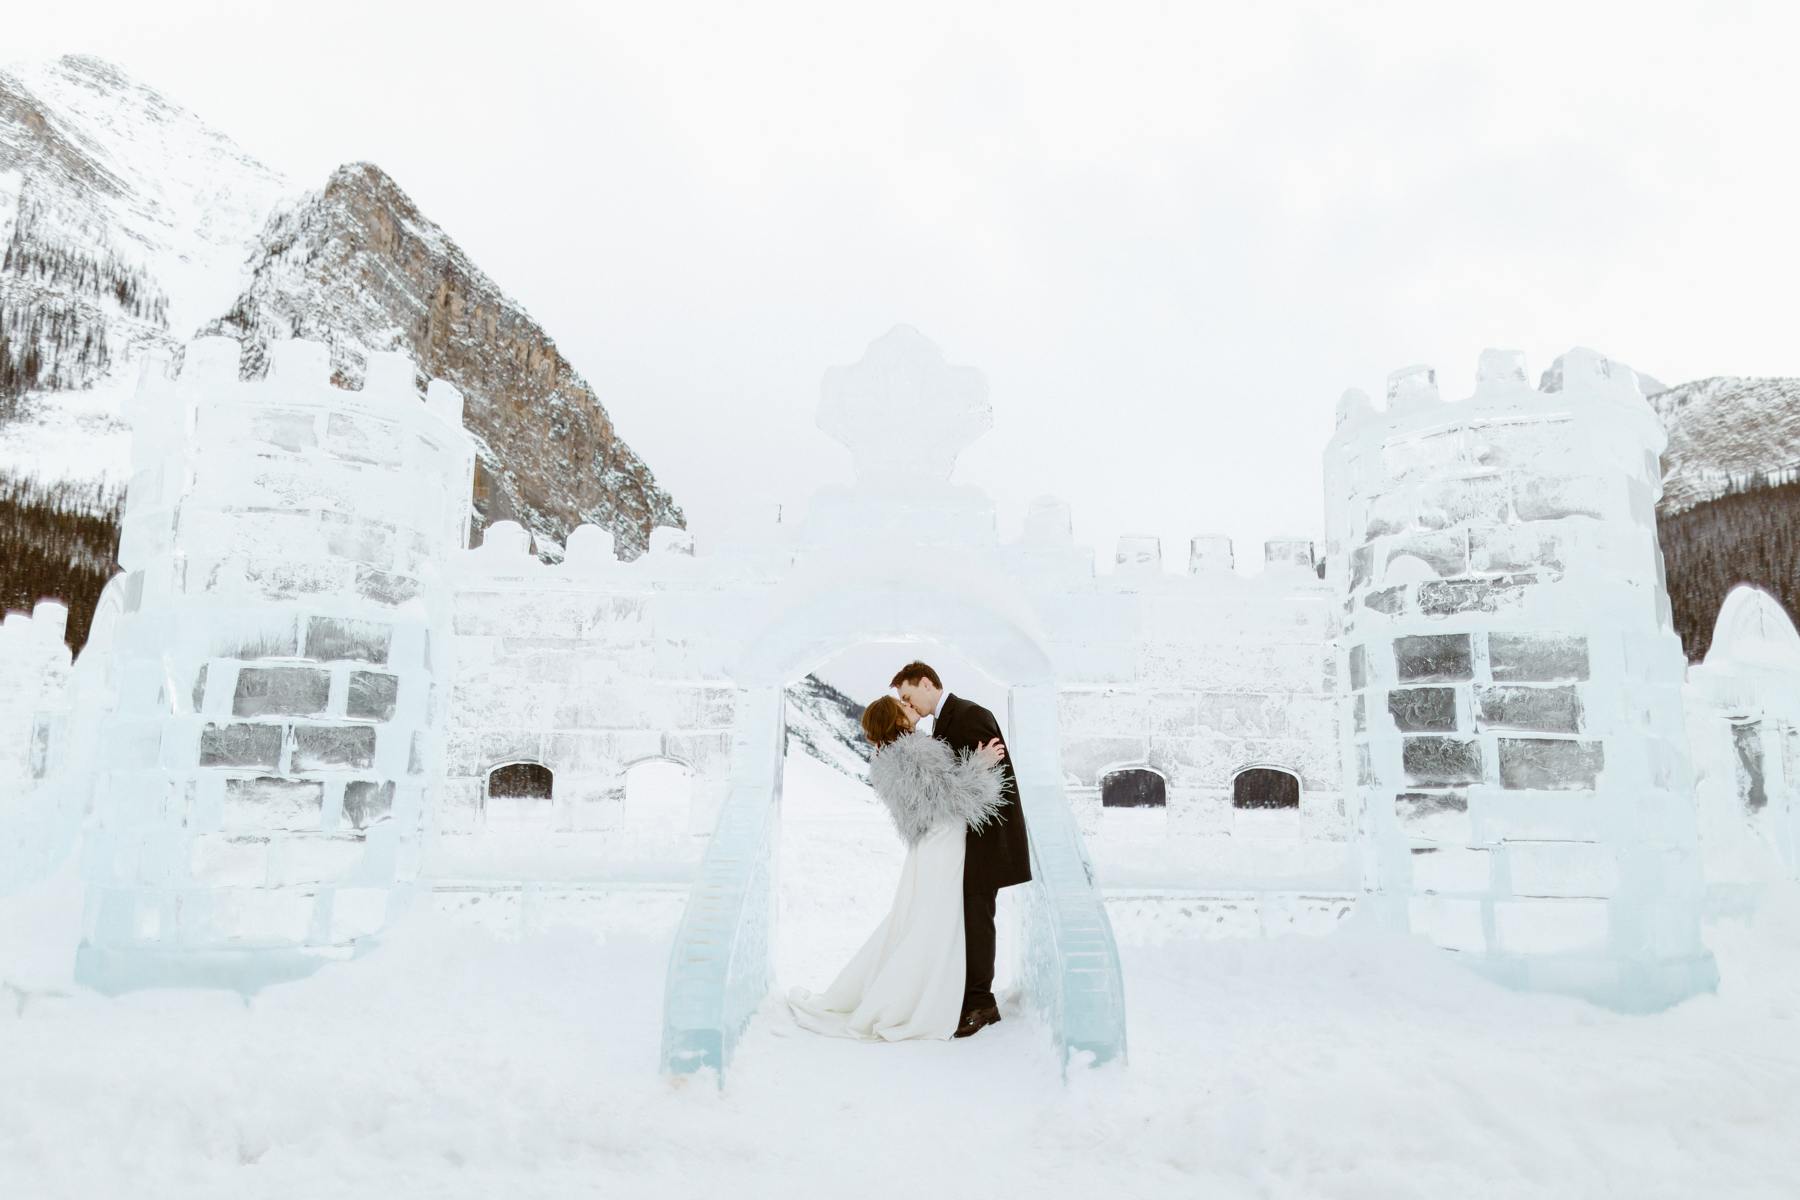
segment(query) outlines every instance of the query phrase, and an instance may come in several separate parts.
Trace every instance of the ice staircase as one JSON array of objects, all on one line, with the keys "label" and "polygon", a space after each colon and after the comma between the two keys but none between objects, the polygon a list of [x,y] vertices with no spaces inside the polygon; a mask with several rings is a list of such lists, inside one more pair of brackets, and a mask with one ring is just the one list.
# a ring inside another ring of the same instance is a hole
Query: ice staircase
[{"label": "ice staircase", "polygon": [[[662,1050],[662,1069],[677,1076],[712,1069],[722,1084],[741,1035],[764,1000],[774,978],[772,955],[776,902],[774,871],[784,761],[784,694],[778,687],[747,692],[740,700],[735,726],[729,791],[676,936],[666,977]],[[1032,841],[1034,881],[1023,888],[1023,992],[1028,1005],[1051,1031],[1065,1075],[1069,1064],[1096,1065],[1126,1058],[1126,1027],[1122,979],[1113,932],[1064,794],[1053,754],[1025,758],[1041,764],[1018,778]],[[1012,705],[1015,728],[1042,706],[1016,694]]]}]

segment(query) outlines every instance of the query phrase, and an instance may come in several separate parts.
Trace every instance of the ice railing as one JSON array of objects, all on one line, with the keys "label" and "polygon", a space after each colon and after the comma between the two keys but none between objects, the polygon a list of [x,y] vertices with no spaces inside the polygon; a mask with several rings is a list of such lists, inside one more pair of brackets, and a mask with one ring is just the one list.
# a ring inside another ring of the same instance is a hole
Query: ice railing
[{"label": "ice railing", "polygon": [[1078,1058],[1093,1066],[1127,1058],[1127,1030],[1122,974],[1115,937],[1083,847],[1082,837],[1064,793],[1058,754],[1044,752],[1043,730],[1055,730],[1056,697],[1046,689],[1016,688],[1010,700],[1013,741],[1038,751],[1023,759],[1018,782],[1030,836],[1033,882],[1023,887],[1023,979],[1025,1003],[1049,1026],[1063,1071]]},{"label": "ice railing", "polygon": [[1063,1069],[1085,1055],[1089,1066],[1126,1058],[1126,1028],[1122,978],[1113,930],[1080,848],[1079,835],[1059,784],[1021,781],[1021,796],[1032,838],[1034,882],[1024,888],[1024,999],[1051,1030]]},{"label": "ice railing", "polygon": [[662,1060],[665,1073],[686,1074],[710,1068],[722,1079],[739,1037],[770,989],[774,903],[773,874],[783,768],[785,705],[782,690],[767,688],[740,695],[734,729],[729,790],[674,942],[666,976]]}]

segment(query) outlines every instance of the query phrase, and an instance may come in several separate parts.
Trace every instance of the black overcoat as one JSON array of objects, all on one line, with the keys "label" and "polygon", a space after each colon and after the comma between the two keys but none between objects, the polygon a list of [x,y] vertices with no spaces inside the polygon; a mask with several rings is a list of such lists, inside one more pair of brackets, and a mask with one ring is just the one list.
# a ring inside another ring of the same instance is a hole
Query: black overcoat
[{"label": "black overcoat", "polygon": [[[964,877],[966,891],[974,885],[997,890],[1032,880],[1027,829],[1010,754],[1002,763],[1004,805],[995,819],[978,832],[970,831],[966,843]],[[1003,738],[997,722],[990,710],[951,694],[944,695],[932,733],[959,752],[971,751],[994,738]]]}]

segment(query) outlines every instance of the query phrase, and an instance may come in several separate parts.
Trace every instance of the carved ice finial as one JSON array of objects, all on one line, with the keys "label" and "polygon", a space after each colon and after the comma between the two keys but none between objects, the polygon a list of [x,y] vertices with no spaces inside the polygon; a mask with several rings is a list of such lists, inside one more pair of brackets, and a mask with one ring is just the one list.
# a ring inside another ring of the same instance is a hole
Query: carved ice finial
[{"label": "carved ice finial", "polygon": [[899,477],[948,480],[961,451],[992,427],[985,377],[975,368],[947,365],[941,350],[911,326],[900,325],[871,344],[858,364],[831,367],[824,375],[817,426],[847,447],[854,457],[859,481],[891,485]]},{"label": "carved ice finial", "polygon": [[1414,411],[1436,405],[1440,398],[1433,368],[1421,364],[1390,372],[1387,388],[1387,407],[1390,412],[1399,413]]}]

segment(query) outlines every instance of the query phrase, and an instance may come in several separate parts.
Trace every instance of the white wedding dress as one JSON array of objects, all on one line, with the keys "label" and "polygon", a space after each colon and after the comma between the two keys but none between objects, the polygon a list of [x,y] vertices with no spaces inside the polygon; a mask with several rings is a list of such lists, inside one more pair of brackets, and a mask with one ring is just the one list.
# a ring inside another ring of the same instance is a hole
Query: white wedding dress
[{"label": "white wedding dress", "polygon": [[961,1016],[966,971],[962,887],[966,827],[960,822],[945,822],[933,827],[907,854],[892,906],[876,930],[824,993],[816,995],[798,987],[789,993],[789,1004],[801,1026],[832,1036],[885,1041],[952,1037]]},{"label": "white wedding dress", "polygon": [[961,1019],[966,971],[962,888],[966,837],[970,825],[980,826],[1000,805],[999,771],[968,756],[959,759],[945,744],[923,733],[910,733],[876,752],[871,765],[871,783],[910,845],[891,908],[876,930],[823,994],[792,988],[787,1001],[799,1025],[825,1035],[873,1041],[951,1038]]}]

